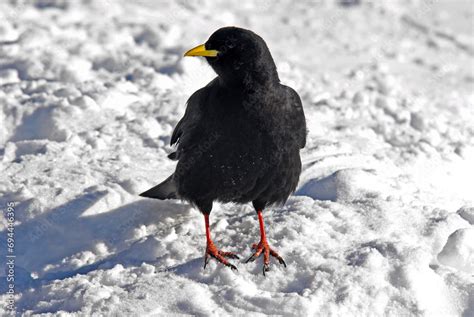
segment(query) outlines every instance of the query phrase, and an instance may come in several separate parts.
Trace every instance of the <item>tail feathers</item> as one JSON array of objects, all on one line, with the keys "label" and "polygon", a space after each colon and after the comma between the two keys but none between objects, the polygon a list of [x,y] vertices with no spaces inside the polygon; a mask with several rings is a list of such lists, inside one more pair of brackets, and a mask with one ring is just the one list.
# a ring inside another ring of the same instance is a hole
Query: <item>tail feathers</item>
[{"label": "tail feathers", "polygon": [[164,200],[167,199],[174,199],[178,198],[177,196],[176,189],[176,185],[173,179],[173,174],[164,181],[158,185],[140,194],[139,196],[144,197]]}]

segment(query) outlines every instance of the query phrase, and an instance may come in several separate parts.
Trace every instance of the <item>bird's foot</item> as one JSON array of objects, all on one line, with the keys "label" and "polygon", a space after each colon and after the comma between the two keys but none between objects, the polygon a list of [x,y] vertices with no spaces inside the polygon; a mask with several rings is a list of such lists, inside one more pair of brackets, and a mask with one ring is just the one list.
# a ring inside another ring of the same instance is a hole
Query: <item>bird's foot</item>
[{"label": "bird's foot", "polygon": [[222,251],[218,249],[217,248],[212,241],[211,241],[207,243],[207,244],[204,262],[204,269],[205,269],[211,257],[215,259],[219,262],[229,267],[233,270],[237,270],[238,269],[225,258],[234,259],[239,259],[239,258],[235,253]]},{"label": "bird's foot", "polygon": [[266,271],[267,273],[270,269],[270,255],[274,257],[278,260],[280,264],[284,265],[286,268],[286,264],[282,257],[274,250],[270,247],[268,243],[265,238],[265,240],[261,240],[258,244],[254,244],[252,245],[252,249],[256,251],[253,254],[245,263],[252,262],[256,260],[262,253],[263,252],[264,261],[263,272],[264,277]]}]

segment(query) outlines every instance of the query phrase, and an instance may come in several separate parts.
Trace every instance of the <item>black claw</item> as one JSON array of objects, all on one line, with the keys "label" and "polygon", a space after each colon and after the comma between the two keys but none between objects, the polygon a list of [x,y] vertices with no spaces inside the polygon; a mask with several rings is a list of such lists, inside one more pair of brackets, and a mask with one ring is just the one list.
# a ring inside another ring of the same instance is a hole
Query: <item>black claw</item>
[{"label": "black claw", "polygon": [[244,262],[247,263],[255,261],[256,258],[255,255],[253,255]]},{"label": "black claw", "polygon": [[237,267],[232,264],[228,263],[228,266],[232,269],[230,270],[237,271],[238,271]]},{"label": "black claw", "polygon": [[240,259],[239,256],[238,256],[234,254],[230,255],[229,254],[228,258],[233,259]]},{"label": "black claw", "polygon": [[203,269],[205,269],[209,261],[209,257],[207,256],[206,255],[204,261],[204,265]]},{"label": "black claw", "polygon": [[265,272],[271,271],[270,270],[270,268],[268,264],[264,264],[263,269],[263,275],[266,276]]},{"label": "black claw", "polygon": [[287,266],[285,262],[282,258],[280,258],[278,259],[280,264],[283,264],[286,269]]}]

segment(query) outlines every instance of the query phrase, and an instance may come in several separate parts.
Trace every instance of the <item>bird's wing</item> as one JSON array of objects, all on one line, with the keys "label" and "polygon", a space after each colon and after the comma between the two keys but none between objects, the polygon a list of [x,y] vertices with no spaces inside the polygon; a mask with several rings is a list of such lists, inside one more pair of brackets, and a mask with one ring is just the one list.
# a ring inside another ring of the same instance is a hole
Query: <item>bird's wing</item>
[{"label": "bird's wing", "polygon": [[177,124],[174,130],[170,141],[170,145],[178,144],[180,139],[187,127],[192,126],[194,122],[197,122],[201,116],[200,103],[203,96],[204,95],[203,90],[205,90],[205,86],[204,88],[200,89],[191,95],[187,102],[185,114]]},{"label": "bird's wing", "polygon": [[199,124],[202,114],[202,108],[205,103],[206,99],[208,95],[209,88],[214,84],[215,80],[213,80],[206,86],[198,90],[190,96],[187,102],[186,110],[184,115],[181,119],[177,124],[171,136],[170,145],[178,144],[178,150],[174,152],[167,156],[173,160],[179,160],[179,153],[183,150],[180,143],[186,133],[188,133],[195,127]]},{"label": "bird's wing", "polygon": [[306,144],[306,137],[307,133],[306,122],[303,108],[301,100],[297,92],[290,87],[286,86],[283,86],[285,89],[288,120],[289,118],[288,122],[291,122],[293,126],[293,129],[296,140],[300,148],[304,148]]}]

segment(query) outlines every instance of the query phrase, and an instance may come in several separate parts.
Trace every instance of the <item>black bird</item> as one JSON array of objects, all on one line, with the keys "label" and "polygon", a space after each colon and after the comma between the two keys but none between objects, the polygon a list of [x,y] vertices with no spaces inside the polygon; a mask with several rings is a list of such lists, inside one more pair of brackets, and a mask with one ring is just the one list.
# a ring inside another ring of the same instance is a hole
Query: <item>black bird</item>
[{"label": "black bird", "polygon": [[264,257],[263,273],[269,270],[270,254],[286,267],[284,260],[268,244],[264,228],[262,210],[269,205],[285,203],[288,197],[296,188],[301,170],[300,149],[306,145],[306,124],[300,96],[290,87],[280,84],[276,66],[264,40],[252,31],[235,27],[224,27],[213,33],[207,42],[186,52],[184,56],[204,56],[218,76],[207,85],[192,94],[187,103],[186,112],[175,128],[171,138],[171,145],[177,144],[177,150],[168,156],[178,162],[175,172],[162,183],[139,195],[159,199],[179,198],[189,201],[204,214],[207,243],[204,268],[211,257],[231,268],[236,269],[226,258],[239,258],[232,252],[220,251],[212,242],[209,226],[209,217],[214,201],[241,203],[252,202],[258,216],[261,237],[259,243],[252,246],[255,251],[246,262],[253,261],[263,253]]}]

